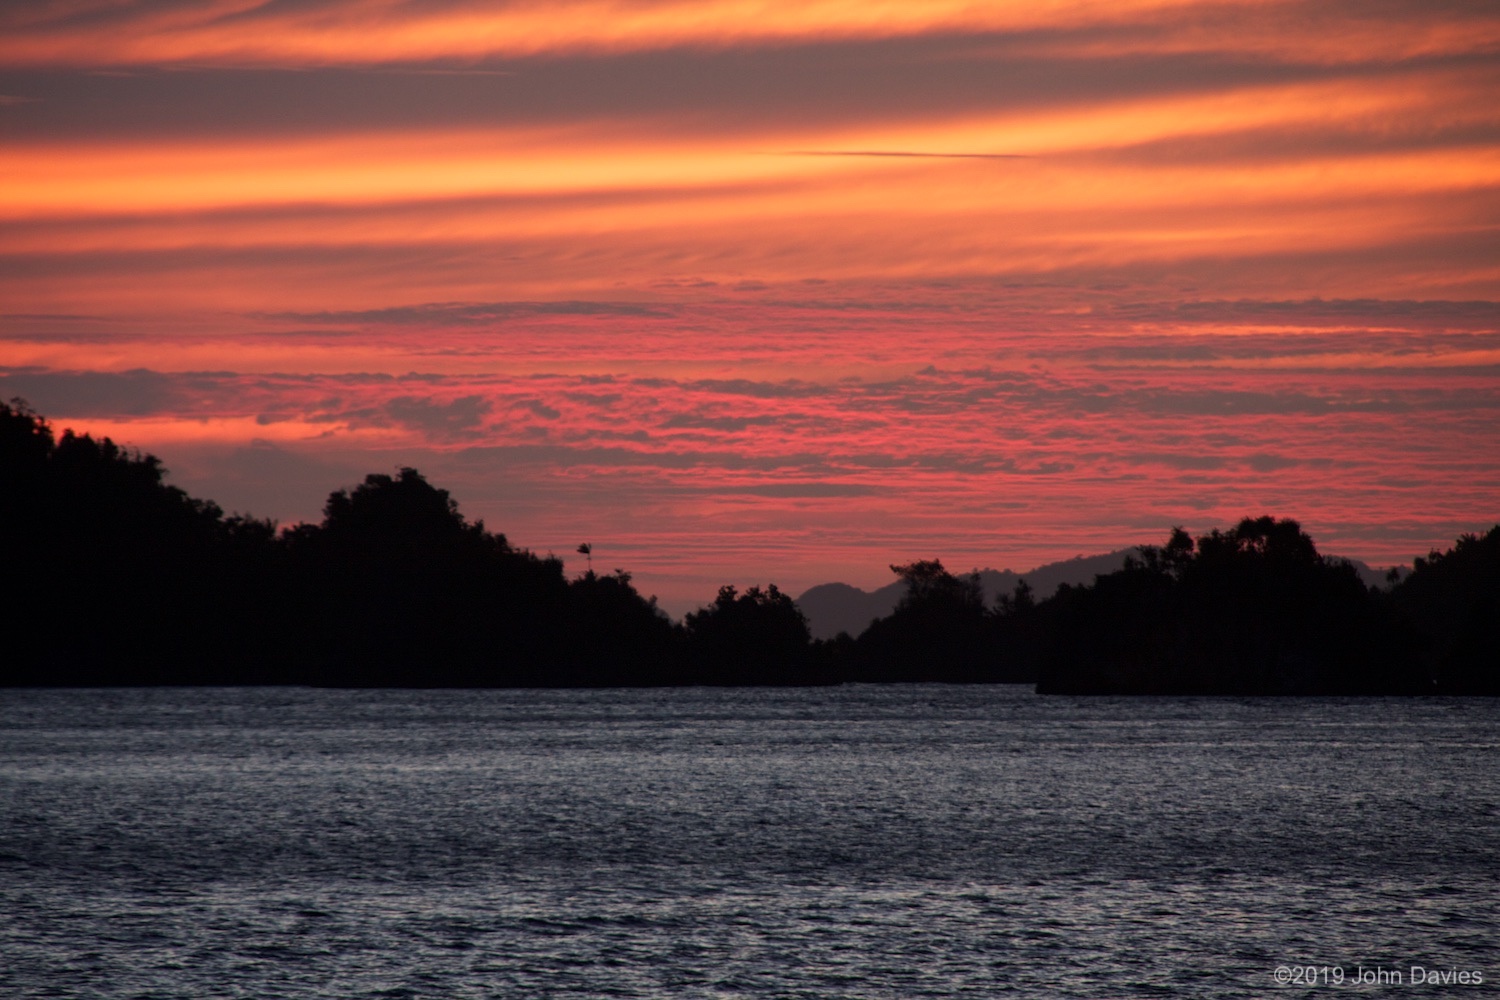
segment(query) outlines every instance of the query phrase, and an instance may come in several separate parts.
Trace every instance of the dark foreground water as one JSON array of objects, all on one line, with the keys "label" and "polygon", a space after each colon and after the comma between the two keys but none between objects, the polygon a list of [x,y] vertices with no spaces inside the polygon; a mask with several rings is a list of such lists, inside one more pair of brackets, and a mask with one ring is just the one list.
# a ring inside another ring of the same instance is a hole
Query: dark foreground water
[{"label": "dark foreground water", "polygon": [[[0,691],[0,997],[156,997],[1260,997],[1278,991],[1400,996],[1494,994],[1500,978],[1500,700],[1040,698],[1022,689],[905,686],[796,690],[428,692],[259,689]],[[1411,966],[1480,973],[1484,984],[1411,985]],[[1276,986],[1278,966],[1301,979],[1311,966],[1319,986]]]}]

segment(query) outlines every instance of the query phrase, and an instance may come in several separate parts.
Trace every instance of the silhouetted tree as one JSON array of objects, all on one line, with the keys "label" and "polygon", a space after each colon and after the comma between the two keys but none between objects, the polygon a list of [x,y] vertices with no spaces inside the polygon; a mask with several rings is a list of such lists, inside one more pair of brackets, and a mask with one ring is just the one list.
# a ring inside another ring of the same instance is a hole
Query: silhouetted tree
[{"label": "silhouetted tree", "polygon": [[764,590],[754,585],[741,594],[733,585],[722,586],[713,604],[685,616],[685,626],[692,676],[700,684],[798,684],[826,682],[829,678],[811,676],[811,638],[806,618],[790,597],[771,584]]},{"label": "silhouetted tree", "polygon": [[1366,588],[1349,562],[1324,558],[1295,521],[1265,517],[1243,520],[1230,532],[1215,530],[1194,541],[1178,528],[1164,548],[1147,547],[1119,573],[1099,577],[1093,587],[1063,588],[1056,596],[1039,690],[1071,692],[1272,694],[1279,693],[1415,693],[1430,689],[1414,657],[1416,636],[1397,622],[1382,596]]},{"label": "silhouetted tree", "polygon": [[682,633],[657,606],[655,597],[643,598],[631,583],[631,575],[619,569],[611,575],[598,575],[591,569],[569,584],[568,624],[569,655],[573,683],[595,686],[654,685],[684,683],[688,676],[683,666]]},{"label": "silhouetted tree", "polygon": [[502,536],[465,520],[449,495],[409,467],[330,494],[321,524],[300,525],[278,536],[274,523],[224,512],[167,484],[158,459],[67,430],[59,439],[45,420],[20,401],[0,406],[0,603],[7,644],[0,661],[0,684],[297,683],[439,685],[658,683],[675,679],[677,629],[630,585],[628,574],[566,582],[560,561],[513,549]]},{"label": "silhouetted tree", "polygon": [[513,549],[503,535],[487,532],[482,522],[468,523],[447,491],[436,488],[413,468],[402,468],[396,476],[370,475],[357,488],[330,493],[321,525],[302,525],[286,537],[305,609],[304,630],[313,649],[320,683],[356,685],[474,686],[566,683],[572,679],[566,640],[567,586],[560,561]]},{"label": "silhouetted tree", "polygon": [[262,582],[256,574],[268,558],[274,525],[245,517],[226,518],[218,507],[165,484],[160,460],[69,429],[57,439],[49,424],[20,400],[0,405],[0,554],[6,570],[0,583],[0,606],[7,608],[8,683],[185,683],[199,678],[208,663],[228,680],[258,679],[258,637],[241,604],[258,601]]},{"label": "silhouetted tree", "polygon": [[997,680],[1012,683],[1035,683],[1038,678],[1054,605],[1048,602],[1038,602],[1029,583],[1021,578],[1012,593],[999,595],[990,617],[990,628],[997,666]]},{"label": "silhouetted tree", "polygon": [[873,622],[858,638],[858,679],[873,681],[925,681],[974,682],[1002,680],[1008,676],[1007,665],[1001,661],[985,605],[982,587],[977,572],[958,576],[947,571],[937,559],[890,566],[906,584],[906,591],[891,615]]},{"label": "silhouetted tree", "polygon": [[1500,524],[1483,535],[1463,534],[1448,552],[1433,551],[1414,562],[1413,572],[1393,588],[1391,599],[1423,633],[1426,639],[1426,661],[1442,693],[1500,695]]}]

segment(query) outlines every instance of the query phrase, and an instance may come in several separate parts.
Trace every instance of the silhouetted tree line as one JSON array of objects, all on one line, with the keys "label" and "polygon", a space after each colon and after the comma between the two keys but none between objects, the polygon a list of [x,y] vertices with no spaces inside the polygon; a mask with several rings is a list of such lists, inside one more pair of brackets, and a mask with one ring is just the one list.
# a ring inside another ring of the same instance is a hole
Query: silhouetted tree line
[{"label": "silhouetted tree line", "polygon": [[234,515],[164,483],[160,461],[69,430],[56,439],[46,421],[18,401],[0,407],[0,607],[4,607],[3,679],[7,684],[278,684],[460,686],[689,683],[699,678],[681,629],[634,589],[627,573],[565,578],[561,561],[512,547],[504,536],[466,520],[446,491],[433,487],[414,469],[367,477],[361,485],[329,496],[322,522],[278,532],[272,522]]},{"label": "silhouetted tree line", "polygon": [[935,559],[891,566],[907,588],[897,608],[858,635],[815,642],[797,605],[775,586],[722,587],[714,602],[674,624],[620,572],[566,577],[560,560],[519,549],[461,514],[454,499],[409,467],[330,494],[322,521],[278,531],[273,522],[232,514],[166,484],[158,459],[67,430],[60,437],[20,400],[0,407],[0,597],[4,626],[0,683],[11,685],[302,684],[361,686],[574,686],[884,682],[1036,682],[1044,693],[1500,693],[1500,527],[1418,560],[1411,575],[1383,590],[1365,587],[1349,563],[1321,556],[1296,522],[1263,517],[1195,539],[1175,528],[1165,545],[1144,547],[1122,570],[1039,601],[1024,584],[987,607],[977,574],[954,575]]},{"label": "silhouetted tree line", "polygon": [[1092,587],[1064,588],[1053,599],[1052,635],[1041,665],[1039,689],[1045,692],[1255,694],[1414,694],[1434,691],[1419,629],[1401,612],[1395,595],[1370,590],[1347,561],[1322,557],[1295,520],[1245,519],[1230,532],[1214,531],[1195,540],[1177,528],[1164,547],[1144,546],[1122,571],[1099,578]]}]

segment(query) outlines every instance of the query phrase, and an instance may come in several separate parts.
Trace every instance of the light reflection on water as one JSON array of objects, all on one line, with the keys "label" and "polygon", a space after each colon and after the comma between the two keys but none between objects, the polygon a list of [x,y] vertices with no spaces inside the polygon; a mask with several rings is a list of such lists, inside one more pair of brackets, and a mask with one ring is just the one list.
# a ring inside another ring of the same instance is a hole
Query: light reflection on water
[{"label": "light reflection on water", "polygon": [[[0,691],[0,996],[648,997],[1265,996],[1278,964],[1479,969],[1500,983],[1500,703],[1489,699],[1048,699],[1011,687],[860,686],[826,689],[433,692],[222,689]],[[1453,995],[1452,987],[1404,989],[1402,995]]]}]

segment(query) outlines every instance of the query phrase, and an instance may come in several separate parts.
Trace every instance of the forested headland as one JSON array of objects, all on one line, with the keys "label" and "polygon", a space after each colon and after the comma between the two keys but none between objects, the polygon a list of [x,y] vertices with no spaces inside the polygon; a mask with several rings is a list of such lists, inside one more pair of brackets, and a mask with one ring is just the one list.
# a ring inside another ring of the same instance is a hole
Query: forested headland
[{"label": "forested headland", "polygon": [[607,686],[877,682],[1026,682],[1053,693],[1352,694],[1500,694],[1500,526],[1417,560],[1413,572],[1381,589],[1365,586],[1349,563],[1323,556],[1295,521],[1262,516],[1195,538],[1175,528],[1164,545],[1143,547],[1121,570],[1038,601],[1025,585],[987,605],[977,575],[953,574],[936,559],[891,566],[907,587],[897,608],[856,635],[814,642],[798,606],[775,586],[723,587],[713,602],[674,623],[622,573],[567,575],[560,559],[529,552],[463,515],[450,495],[409,467],[330,494],[320,523],[286,527],[224,510],[168,484],[160,460],[69,429],[60,435],[18,399],[0,406],[0,601],[4,632],[0,685],[303,684],[350,686]]}]

